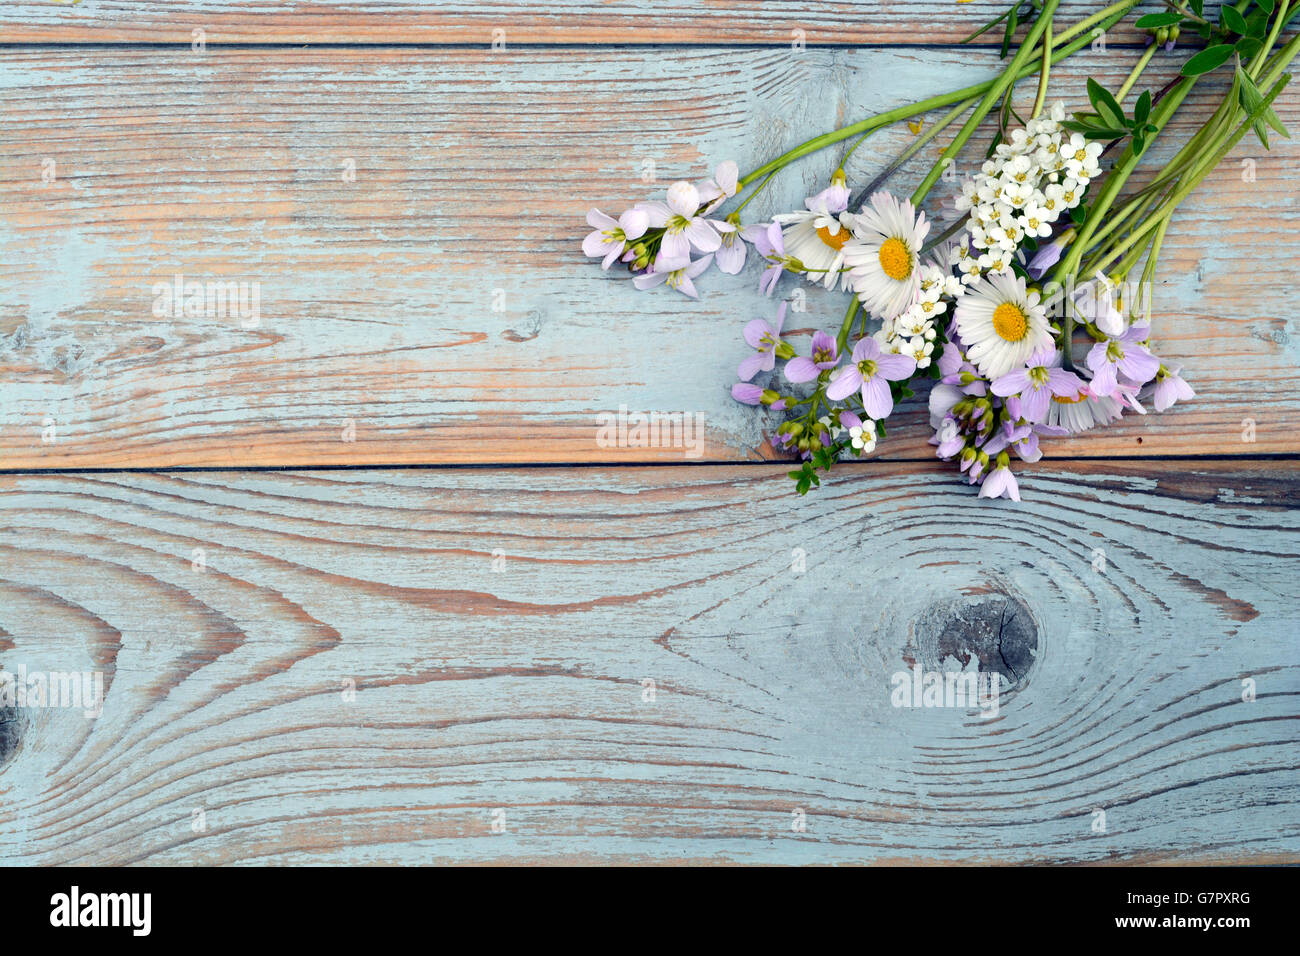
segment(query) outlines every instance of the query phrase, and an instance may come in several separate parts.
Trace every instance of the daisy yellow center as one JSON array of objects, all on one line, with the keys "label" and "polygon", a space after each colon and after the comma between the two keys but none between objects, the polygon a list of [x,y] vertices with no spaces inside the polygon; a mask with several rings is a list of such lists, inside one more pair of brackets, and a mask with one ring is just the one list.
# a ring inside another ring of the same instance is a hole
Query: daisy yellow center
[{"label": "daisy yellow center", "polygon": [[838,251],[842,249],[850,237],[849,231],[841,226],[838,232],[832,235],[829,230],[829,226],[823,226],[817,230],[817,234],[824,244],[833,249]]},{"label": "daisy yellow center", "polygon": [[892,280],[899,281],[905,280],[911,275],[912,269],[911,256],[906,245],[899,238],[891,237],[882,244],[879,250],[878,256],[881,267],[885,274]]},{"label": "daisy yellow center", "polygon": [[1028,329],[1028,321],[1025,312],[1016,305],[1009,302],[1005,302],[998,305],[994,311],[992,318],[995,333],[1005,341],[1014,343],[1022,341],[1026,336]]},{"label": "daisy yellow center", "polygon": [[1052,401],[1059,404],[1075,404],[1081,402],[1084,397],[1081,393],[1073,396],[1052,396]]}]

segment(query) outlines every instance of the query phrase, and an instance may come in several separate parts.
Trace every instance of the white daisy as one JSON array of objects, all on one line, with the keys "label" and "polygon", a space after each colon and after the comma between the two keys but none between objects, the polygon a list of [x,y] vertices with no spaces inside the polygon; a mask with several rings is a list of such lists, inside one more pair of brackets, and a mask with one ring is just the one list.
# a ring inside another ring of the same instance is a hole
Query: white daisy
[{"label": "white daisy", "polygon": [[857,236],[844,247],[844,261],[850,268],[851,286],[868,310],[881,318],[893,318],[907,309],[917,300],[920,287],[919,253],[930,226],[923,213],[915,211],[910,201],[901,201],[884,191],[872,195],[870,202],[856,218]]},{"label": "white daisy", "polygon": [[1120,418],[1122,413],[1121,403],[1112,396],[1095,396],[1084,390],[1075,396],[1053,397],[1049,403],[1045,424],[1064,429],[1072,435],[1096,426],[1108,424]]},{"label": "white daisy", "polygon": [[845,267],[845,246],[853,237],[854,216],[846,212],[834,213],[828,207],[823,199],[817,202],[810,202],[815,208],[774,216],[775,220],[783,225],[783,237],[786,254],[799,260],[805,268],[807,282],[821,283],[828,289],[833,289],[838,281],[844,290],[850,286],[849,273],[840,271]]},{"label": "white daisy", "polygon": [[958,303],[955,313],[956,328],[967,347],[967,356],[985,377],[992,379],[1024,366],[1028,358],[1039,348],[1050,348],[1053,343],[1052,331],[1038,293],[1027,291],[1024,279],[1009,273],[985,275]]}]

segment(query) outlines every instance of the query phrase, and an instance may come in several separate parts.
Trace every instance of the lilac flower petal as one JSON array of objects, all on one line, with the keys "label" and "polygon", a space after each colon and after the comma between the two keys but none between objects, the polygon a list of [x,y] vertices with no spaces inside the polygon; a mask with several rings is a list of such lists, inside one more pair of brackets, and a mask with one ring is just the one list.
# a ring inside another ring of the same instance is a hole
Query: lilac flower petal
[{"label": "lilac flower petal", "polygon": [[930,426],[937,429],[942,421],[948,414],[954,405],[964,397],[962,390],[952,385],[939,384],[932,387],[929,398]]},{"label": "lilac flower petal", "polygon": [[842,409],[839,414],[839,420],[842,427],[846,429],[851,429],[855,427],[861,427],[863,424],[862,420],[853,412],[847,409]]},{"label": "lilac flower petal", "polygon": [[1028,371],[1024,368],[1007,373],[991,383],[991,389],[994,395],[1004,397],[1022,392],[1030,387],[1030,381]]},{"label": "lilac flower petal", "polygon": [[649,226],[649,214],[646,210],[633,208],[624,212],[619,218],[619,225],[622,229],[627,239],[634,241],[642,236]]},{"label": "lilac flower petal", "polygon": [[665,233],[662,239],[658,256],[661,261],[683,264],[689,259],[691,244],[685,234],[679,233]]},{"label": "lilac flower petal", "polygon": [[599,257],[605,255],[611,246],[618,248],[618,244],[610,243],[599,229],[590,233],[584,238],[582,246],[584,254],[590,257]]},{"label": "lilac flower petal", "polygon": [[699,193],[695,185],[687,181],[679,181],[672,184],[667,191],[667,202],[670,209],[675,213],[685,218],[694,216],[699,207],[700,201]]},{"label": "lilac flower petal", "polygon": [[732,385],[731,392],[733,398],[738,401],[750,405],[759,405],[763,394],[763,389],[757,385],[750,384],[746,382],[743,382]]},{"label": "lilac flower petal", "polygon": [[1021,393],[1020,411],[1023,418],[1032,423],[1040,422],[1046,419],[1049,407],[1051,393],[1047,387],[1029,389]]},{"label": "lilac flower petal", "polygon": [[1007,478],[1011,474],[1008,468],[995,468],[988,476],[982,485],[978,497],[983,498],[996,498],[1001,496],[1007,484]]},{"label": "lilac flower petal", "polygon": [[721,245],[721,238],[717,231],[706,220],[695,218],[686,226],[685,234],[694,248],[701,253],[711,253],[717,251]]},{"label": "lilac flower petal", "polygon": [[719,248],[715,257],[715,261],[720,271],[729,275],[736,275],[743,269],[747,253],[745,244],[740,241],[734,241],[729,244],[725,243]]},{"label": "lilac flower petal", "polygon": [[738,190],[738,184],[739,168],[737,162],[733,160],[726,160],[715,166],[714,177],[716,183],[727,196],[735,196]]},{"label": "lilac flower petal", "polygon": [[747,323],[742,333],[745,340],[752,348],[759,349],[765,348],[762,340],[765,336],[775,340],[777,335],[764,319],[755,319]]},{"label": "lilac flower petal", "polygon": [[827,385],[826,394],[832,401],[841,401],[861,388],[863,381],[861,373],[856,366],[847,366]]},{"label": "lilac flower petal", "polygon": [[592,208],[588,213],[586,219],[587,223],[595,229],[601,231],[613,228],[619,225],[618,221],[605,214],[596,208]]},{"label": "lilac flower petal", "polygon": [[865,410],[870,417],[876,419],[886,418],[891,412],[893,408],[893,398],[887,381],[880,376],[873,376],[869,381],[865,381],[862,386],[862,398]]},{"label": "lilac flower petal", "polygon": [[633,278],[633,282],[635,287],[640,290],[646,290],[665,282],[668,276],[667,272],[647,272],[638,275]]},{"label": "lilac flower petal", "polygon": [[637,204],[634,208],[647,214],[650,227],[661,228],[665,226],[670,215],[670,211],[664,203],[657,201],[648,201]]},{"label": "lilac flower petal", "polygon": [[1018,486],[1018,482],[1013,473],[1009,469],[1005,470],[1007,475],[1005,487],[1005,494],[1012,500],[1019,502],[1021,499]]},{"label": "lilac flower petal", "polygon": [[1039,249],[1027,267],[1030,277],[1036,280],[1041,278],[1043,274],[1060,260],[1064,247],[1056,242],[1052,242]]},{"label": "lilac flower petal", "polygon": [[713,261],[714,255],[706,255],[696,260],[688,265],[685,270],[685,275],[688,280],[697,277],[708,269]]},{"label": "lilac flower petal", "polygon": [[759,282],[759,291],[763,294],[770,297],[775,290],[777,284],[783,272],[783,267],[779,264],[770,266],[761,274]]},{"label": "lilac flower petal", "polygon": [[777,336],[781,335],[788,309],[788,302],[782,301],[778,307],[774,331]]},{"label": "lilac flower petal", "polygon": [[1112,363],[1103,363],[1096,371],[1090,383],[1089,388],[1092,393],[1099,396],[1110,396],[1115,392],[1117,387],[1116,366]]},{"label": "lilac flower petal", "polygon": [[837,351],[837,344],[835,339],[826,332],[822,330],[818,330],[814,332],[811,341],[811,350],[815,354],[819,351],[831,353],[833,356]]},{"label": "lilac flower petal", "polygon": [[899,354],[886,353],[878,356],[875,360],[878,371],[878,375],[890,380],[904,380],[910,377],[916,370],[916,361],[913,357]]},{"label": "lilac flower petal", "polygon": [[1024,461],[1028,463],[1036,462],[1041,459],[1042,453],[1039,447],[1039,438],[1037,434],[1031,434],[1022,440],[1014,445],[1015,449],[1018,456]]},{"label": "lilac flower petal", "polygon": [[1105,342],[1098,342],[1090,349],[1086,360],[1089,368],[1095,371],[1103,365],[1107,363],[1107,352],[1109,343]]},{"label": "lilac flower petal", "polygon": [[759,352],[752,355],[748,356],[740,362],[738,369],[738,377],[743,381],[748,382],[761,370],[763,370],[766,357],[764,353]]},{"label": "lilac flower petal", "polygon": [[1136,384],[1143,384],[1151,380],[1159,370],[1159,360],[1147,350],[1138,346],[1128,346],[1125,350],[1125,355],[1118,363],[1119,370],[1131,381]]},{"label": "lilac flower petal", "polygon": [[785,377],[792,383],[802,383],[814,380],[819,375],[819,370],[816,364],[809,358],[798,356],[786,363],[784,370]]},{"label": "lilac flower petal", "polygon": [[876,359],[881,353],[880,345],[874,338],[869,337],[858,340],[851,354],[851,359],[855,364],[863,361]]},{"label": "lilac flower petal", "polygon": [[615,261],[617,261],[623,249],[623,243],[612,243],[602,262],[602,269],[608,270]]},{"label": "lilac flower petal", "polygon": [[1076,373],[1061,368],[1051,368],[1048,373],[1048,384],[1052,394],[1061,397],[1070,397],[1077,396],[1084,387],[1085,383]]}]

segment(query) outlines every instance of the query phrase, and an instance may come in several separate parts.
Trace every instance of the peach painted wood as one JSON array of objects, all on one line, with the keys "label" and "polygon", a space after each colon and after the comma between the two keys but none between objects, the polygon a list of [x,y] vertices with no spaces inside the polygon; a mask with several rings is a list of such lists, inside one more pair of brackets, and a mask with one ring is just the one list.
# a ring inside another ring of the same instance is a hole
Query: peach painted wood
[{"label": "peach painted wood", "polygon": [[[103,0],[81,0],[76,5],[58,0],[21,0],[0,8],[0,35],[5,42],[192,43],[194,30],[203,30],[205,43],[372,44],[457,44],[475,46],[550,43],[584,46],[638,43],[711,45],[737,43],[787,46],[799,40],[809,45],[954,43],[1007,9],[1010,0],[856,0],[847,3],[822,0],[764,0],[760,3],[724,0],[700,3],[689,0],[581,0],[550,6],[526,2],[476,2],[472,0],[363,0],[349,3],[201,0],[179,3],[168,0],[134,0],[126,4]],[[1106,5],[1067,0],[1058,7],[1060,23],[1075,23]],[[1134,31],[1117,29],[1114,40],[1132,40]]]},{"label": "peach painted wood", "polygon": [[[770,454],[762,413],[732,403],[727,391],[746,348],[738,334],[745,320],[776,308],[755,292],[756,263],[741,277],[705,276],[698,304],[665,289],[644,295],[583,259],[578,247],[590,203],[614,210],[731,156],[749,168],[821,130],[988,75],[996,56],[988,50],[673,48],[485,50],[457,49],[217,49],[96,47],[7,51],[0,65],[7,117],[0,130],[0,469],[45,468],[751,460]],[[1185,364],[1199,399],[1171,412],[1047,447],[1053,456],[1250,454],[1300,452],[1295,302],[1296,146],[1281,140],[1271,153],[1245,143],[1184,207],[1165,244],[1153,330],[1164,357]],[[177,277],[258,284],[259,316],[156,314],[157,294]],[[601,414],[680,413],[703,428],[670,448],[601,441]],[[764,217],[819,189],[844,152],[830,149],[790,171],[745,211]],[[1089,74],[1117,87],[1133,55],[1087,51],[1054,72],[1074,95]],[[892,419],[883,457],[928,458],[923,416],[917,407]],[[806,311],[790,317],[798,345],[819,325],[837,326],[847,298],[807,287]],[[849,164],[857,182],[874,175],[913,135],[902,126],[867,142]],[[1210,79],[1189,100],[1175,137],[1221,93]],[[1288,93],[1277,110],[1295,128],[1300,108]],[[1156,61],[1150,82],[1169,76],[1177,61]]]}]

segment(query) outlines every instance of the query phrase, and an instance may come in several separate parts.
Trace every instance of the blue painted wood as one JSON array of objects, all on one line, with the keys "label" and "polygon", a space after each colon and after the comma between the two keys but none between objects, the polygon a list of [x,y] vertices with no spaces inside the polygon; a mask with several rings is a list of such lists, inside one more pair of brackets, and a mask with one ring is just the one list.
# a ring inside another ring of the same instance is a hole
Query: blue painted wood
[{"label": "blue painted wood", "polygon": [[[705,416],[704,460],[760,458],[770,422],[731,401],[728,388],[747,349],[738,332],[746,320],[775,310],[756,290],[757,262],[740,277],[707,274],[698,304],[666,289],[642,295],[585,260],[578,249],[589,204],[615,210],[732,157],[749,168],[820,130],[988,75],[996,59],[990,50],[646,49],[609,50],[319,50],[41,50],[7,56],[0,77],[14,121],[0,126],[0,279],[8,293],[0,303],[0,465],[13,468],[213,466],[479,462],[686,461],[690,449],[601,445],[598,416],[621,408]],[[1234,159],[1186,205],[1164,247],[1154,331],[1163,356],[1186,364],[1198,401],[1071,442],[1046,442],[1050,455],[1295,453],[1300,410],[1292,384],[1299,358],[1284,303],[1296,297],[1296,269],[1258,269],[1259,249],[1287,250],[1297,222],[1295,149],[1283,140],[1267,155],[1241,147],[1258,165],[1250,183]],[[177,276],[260,284],[259,326],[232,315],[154,316],[154,284]],[[843,153],[833,149],[794,168],[745,211],[760,219],[820,189]],[[781,294],[806,293],[803,312],[791,312],[792,341],[805,345],[813,327],[839,324],[846,297],[788,281]],[[1067,96],[1090,74],[1118,87],[1134,51],[1087,52],[1054,72]],[[878,171],[913,135],[902,126],[865,143],[849,167],[855,184]],[[923,416],[915,409],[894,420],[882,456],[929,457]],[[1179,115],[1204,115],[1220,93],[1207,81]],[[1288,124],[1300,123],[1293,97],[1278,106]],[[1242,444],[1244,419],[1254,421],[1254,445]],[[1158,83],[1176,64],[1160,61],[1151,74]],[[900,187],[919,179],[920,167],[903,172]],[[639,178],[652,160],[656,184]]]},{"label": "blue painted wood", "polygon": [[[29,709],[20,743],[0,772],[0,859],[10,863],[596,862],[1295,861],[1300,844],[1295,578],[1300,568],[1296,467],[1224,463],[1039,468],[1025,477],[1026,505],[979,503],[945,473],[914,465],[849,467],[820,493],[792,503],[780,467],[127,474],[0,477],[0,666],[107,672],[107,701],[98,721],[61,709]],[[894,707],[895,672],[955,670],[964,664],[1009,677],[993,719],[970,707]]]}]

